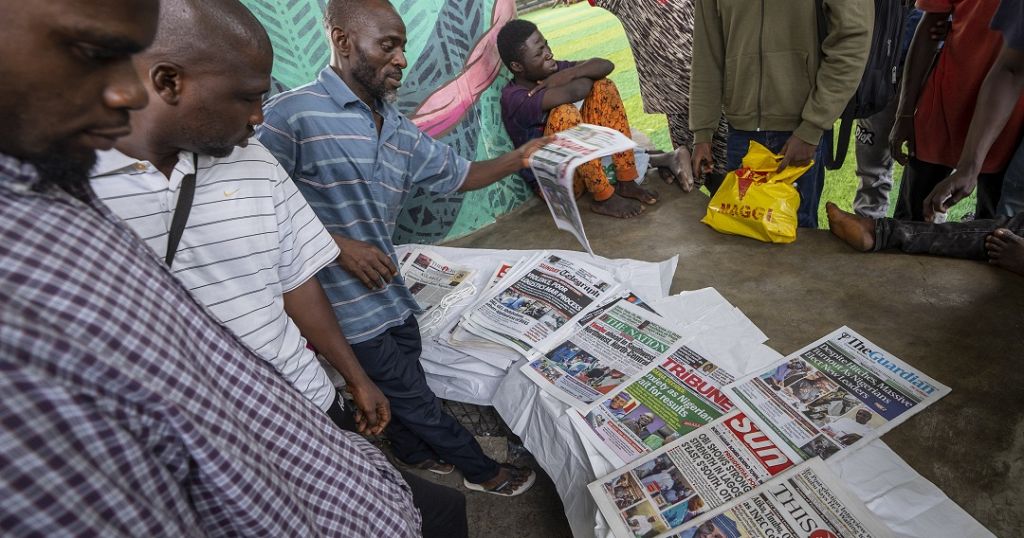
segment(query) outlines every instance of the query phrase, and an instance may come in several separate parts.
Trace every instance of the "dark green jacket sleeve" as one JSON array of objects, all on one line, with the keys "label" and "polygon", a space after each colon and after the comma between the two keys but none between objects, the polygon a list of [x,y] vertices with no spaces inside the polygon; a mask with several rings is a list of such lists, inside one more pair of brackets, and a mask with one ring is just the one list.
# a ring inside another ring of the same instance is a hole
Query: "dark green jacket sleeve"
[{"label": "dark green jacket sleeve", "polygon": [[696,0],[693,45],[693,58],[691,78],[689,122],[690,128],[694,133],[694,143],[706,143],[711,141],[718,127],[722,112],[722,101],[724,80],[725,48],[721,22],[718,11],[717,0]]}]

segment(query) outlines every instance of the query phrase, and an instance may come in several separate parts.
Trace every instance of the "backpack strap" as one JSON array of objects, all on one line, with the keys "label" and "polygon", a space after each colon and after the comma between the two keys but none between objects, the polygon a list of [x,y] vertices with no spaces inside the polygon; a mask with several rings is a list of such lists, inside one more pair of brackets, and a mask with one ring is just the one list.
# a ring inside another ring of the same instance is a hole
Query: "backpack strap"
[{"label": "backpack strap", "polygon": [[169,269],[172,264],[189,216],[193,203],[196,185],[196,177],[198,173],[198,154],[193,153],[194,172],[187,175],[183,178],[168,236],[167,250],[165,256],[165,262]]}]

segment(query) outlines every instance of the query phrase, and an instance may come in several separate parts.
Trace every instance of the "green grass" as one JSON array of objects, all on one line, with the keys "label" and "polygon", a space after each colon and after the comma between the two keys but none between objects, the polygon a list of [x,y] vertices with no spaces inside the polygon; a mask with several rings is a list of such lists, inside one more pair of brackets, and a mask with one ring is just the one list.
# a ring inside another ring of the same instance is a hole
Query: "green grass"
[{"label": "green grass", "polygon": [[[666,118],[662,115],[644,113],[635,62],[622,26],[615,17],[605,10],[591,7],[585,1],[568,7],[547,8],[527,13],[522,17],[535,23],[548,40],[556,59],[575,60],[599,57],[609,59],[617,66],[610,78],[615,82],[624,101],[632,128],[646,134],[658,149],[670,149],[671,145]],[[844,166],[837,171],[827,171],[819,218],[821,227],[827,227],[823,203],[831,200],[845,210],[850,210],[859,182],[855,172],[856,165],[852,141]],[[950,220],[958,220],[976,203],[973,195],[950,210]],[[893,172],[897,182],[893,189],[893,200],[902,174],[902,168],[898,164]]]}]

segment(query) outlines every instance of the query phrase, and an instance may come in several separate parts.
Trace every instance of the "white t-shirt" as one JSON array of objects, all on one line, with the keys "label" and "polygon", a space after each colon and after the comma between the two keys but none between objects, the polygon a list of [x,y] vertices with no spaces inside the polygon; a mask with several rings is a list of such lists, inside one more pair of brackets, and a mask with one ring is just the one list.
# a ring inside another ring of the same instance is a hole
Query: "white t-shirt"
[{"label": "white t-shirt", "polygon": [[[194,203],[173,262],[172,271],[196,299],[241,340],[275,368],[293,386],[324,411],[334,402],[335,390],[322,366],[284,310],[283,294],[299,287],[338,256],[338,248],[278,162],[255,138],[244,148],[237,148],[225,158],[199,156]],[[123,219],[162,259],[166,252],[169,231],[183,177],[193,171],[193,153],[182,152],[169,180],[150,163],[134,159],[114,150],[99,153],[91,184],[96,193],[112,211]]]}]

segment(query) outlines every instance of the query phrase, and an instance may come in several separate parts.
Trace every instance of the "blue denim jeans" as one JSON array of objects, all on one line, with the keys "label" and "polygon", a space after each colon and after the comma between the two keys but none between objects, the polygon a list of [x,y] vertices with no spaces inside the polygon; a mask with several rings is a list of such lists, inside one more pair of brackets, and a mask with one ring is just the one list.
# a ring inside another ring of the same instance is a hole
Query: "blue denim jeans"
[{"label": "blue denim jeans", "polygon": [[1010,162],[1003,178],[1001,196],[996,208],[996,215],[1010,217],[1020,213],[1024,213],[1024,141],[1022,141]]},{"label": "blue denim jeans", "polygon": [[[818,228],[818,208],[824,183],[824,166],[820,164],[824,155],[824,149],[819,142],[817,153],[814,158],[815,164],[794,184],[802,198],[798,212],[798,226],[808,228]],[[781,131],[743,131],[730,129],[727,144],[727,170],[735,170],[741,167],[742,161],[748,150],[750,140],[756,141],[773,152],[779,153],[792,133]],[[721,183],[713,184],[709,182],[707,186],[712,196]]]}]

